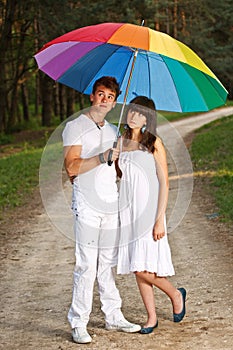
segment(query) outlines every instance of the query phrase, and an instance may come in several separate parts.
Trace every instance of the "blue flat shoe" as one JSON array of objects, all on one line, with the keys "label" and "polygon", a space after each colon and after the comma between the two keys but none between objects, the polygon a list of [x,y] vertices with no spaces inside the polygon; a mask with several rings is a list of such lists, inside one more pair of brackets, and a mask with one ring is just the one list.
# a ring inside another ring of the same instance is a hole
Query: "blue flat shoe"
[{"label": "blue flat shoe", "polygon": [[155,325],[156,326],[151,327],[147,327],[141,328],[140,333],[143,334],[148,334],[152,333],[154,329],[158,327],[158,319]]},{"label": "blue flat shoe", "polygon": [[186,311],[185,303],[186,299],[186,290],[183,288],[178,288],[178,289],[180,292],[182,296],[183,302],[183,307],[182,311],[178,314],[173,313],[173,318],[174,322],[178,322],[182,321],[183,317],[184,318]]}]

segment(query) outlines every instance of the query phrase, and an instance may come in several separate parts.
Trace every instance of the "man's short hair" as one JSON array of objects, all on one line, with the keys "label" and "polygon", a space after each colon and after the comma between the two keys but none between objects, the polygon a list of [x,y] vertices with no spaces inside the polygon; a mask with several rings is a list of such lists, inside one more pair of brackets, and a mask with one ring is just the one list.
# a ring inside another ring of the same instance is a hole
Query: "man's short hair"
[{"label": "man's short hair", "polygon": [[102,77],[95,81],[94,85],[93,86],[92,93],[94,94],[99,86],[102,85],[111,90],[115,92],[116,96],[115,97],[115,101],[121,92],[120,91],[119,83],[117,81],[115,77],[107,76],[102,76]]}]

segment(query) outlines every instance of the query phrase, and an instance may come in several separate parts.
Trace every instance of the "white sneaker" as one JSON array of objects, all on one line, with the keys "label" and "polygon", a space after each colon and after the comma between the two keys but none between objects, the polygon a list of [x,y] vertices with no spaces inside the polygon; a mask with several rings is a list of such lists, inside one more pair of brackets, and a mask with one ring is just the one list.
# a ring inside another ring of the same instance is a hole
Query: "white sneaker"
[{"label": "white sneaker", "polygon": [[106,324],[106,329],[109,330],[115,330],[122,331],[128,333],[132,333],[139,332],[141,330],[141,326],[139,325],[128,322],[126,319],[122,319],[113,324]]},{"label": "white sneaker", "polygon": [[93,340],[87,331],[86,327],[77,327],[73,329],[72,330],[72,335],[74,342],[82,344],[87,343],[89,343]]}]

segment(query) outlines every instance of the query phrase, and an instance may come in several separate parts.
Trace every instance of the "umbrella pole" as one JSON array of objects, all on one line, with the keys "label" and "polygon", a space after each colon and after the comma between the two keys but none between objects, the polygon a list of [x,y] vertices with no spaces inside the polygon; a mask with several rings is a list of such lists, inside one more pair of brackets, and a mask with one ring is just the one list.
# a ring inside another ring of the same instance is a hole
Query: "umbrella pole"
[{"label": "umbrella pole", "polygon": [[[114,144],[116,143],[119,136],[119,132],[122,119],[124,110],[126,103],[127,98],[130,85],[132,77],[135,64],[136,58],[137,58],[138,50],[136,47],[134,54],[133,61],[132,63],[130,72],[124,97],[123,104],[121,111],[119,120],[118,125],[116,137]],[[144,20],[143,18],[141,25],[142,26],[144,26]]]},{"label": "umbrella pole", "polygon": [[[120,127],[124,111],[127,99],[128,94],[131,81],[136,60],[138,52],[138,49],[136,49],[134,53],[133,61],[131,67],[129,76],[128,80],[124,97],[123,104],[122,106],[117,129],[116,138],[113,144],[113,148],[116,148],[119,135]],[[111,161],[113,151],[112,150],[109,152],[108,161],[108,165],[111,166],[113,162],[112,159]]]}]

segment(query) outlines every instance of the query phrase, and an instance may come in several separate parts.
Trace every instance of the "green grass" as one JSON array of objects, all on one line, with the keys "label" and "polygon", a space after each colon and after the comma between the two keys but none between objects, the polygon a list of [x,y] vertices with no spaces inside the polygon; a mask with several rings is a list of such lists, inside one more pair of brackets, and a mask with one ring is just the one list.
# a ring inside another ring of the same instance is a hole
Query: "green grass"
[{"label": "green grass", "polygon": [[169,112],[164,112],[162,111],[158,113],[158,122],[160,122],[160,116],[161,114],[162,118],[161,122],[163,123],[163,119],[164,117],[167,121],[171,122],[179,120],[193,116],[199,114],[201,114],[201,112],[199,113],[187,113]]},{"label": "green grass", "polygon": [[33,189],[38,185],[38,173],[42,149],[32,149],[28,150],[25,150],[19,153],[11,155],[7,157],[0,159],[0,212],[4,209],[13,208],[23,204],[26,196],[32,193]]},{"label": "green grass", "polygon": [[205,187],[207,190],[213,197],[219,210],[220,217],[222,221],[233,222],[233,207],[232,203],[233,193],[233,116],[232,116],[213,122],[198,130],[198,133],[193,142],[191,148],[191,155],[196,175],[202,177],[204,180]]}]

